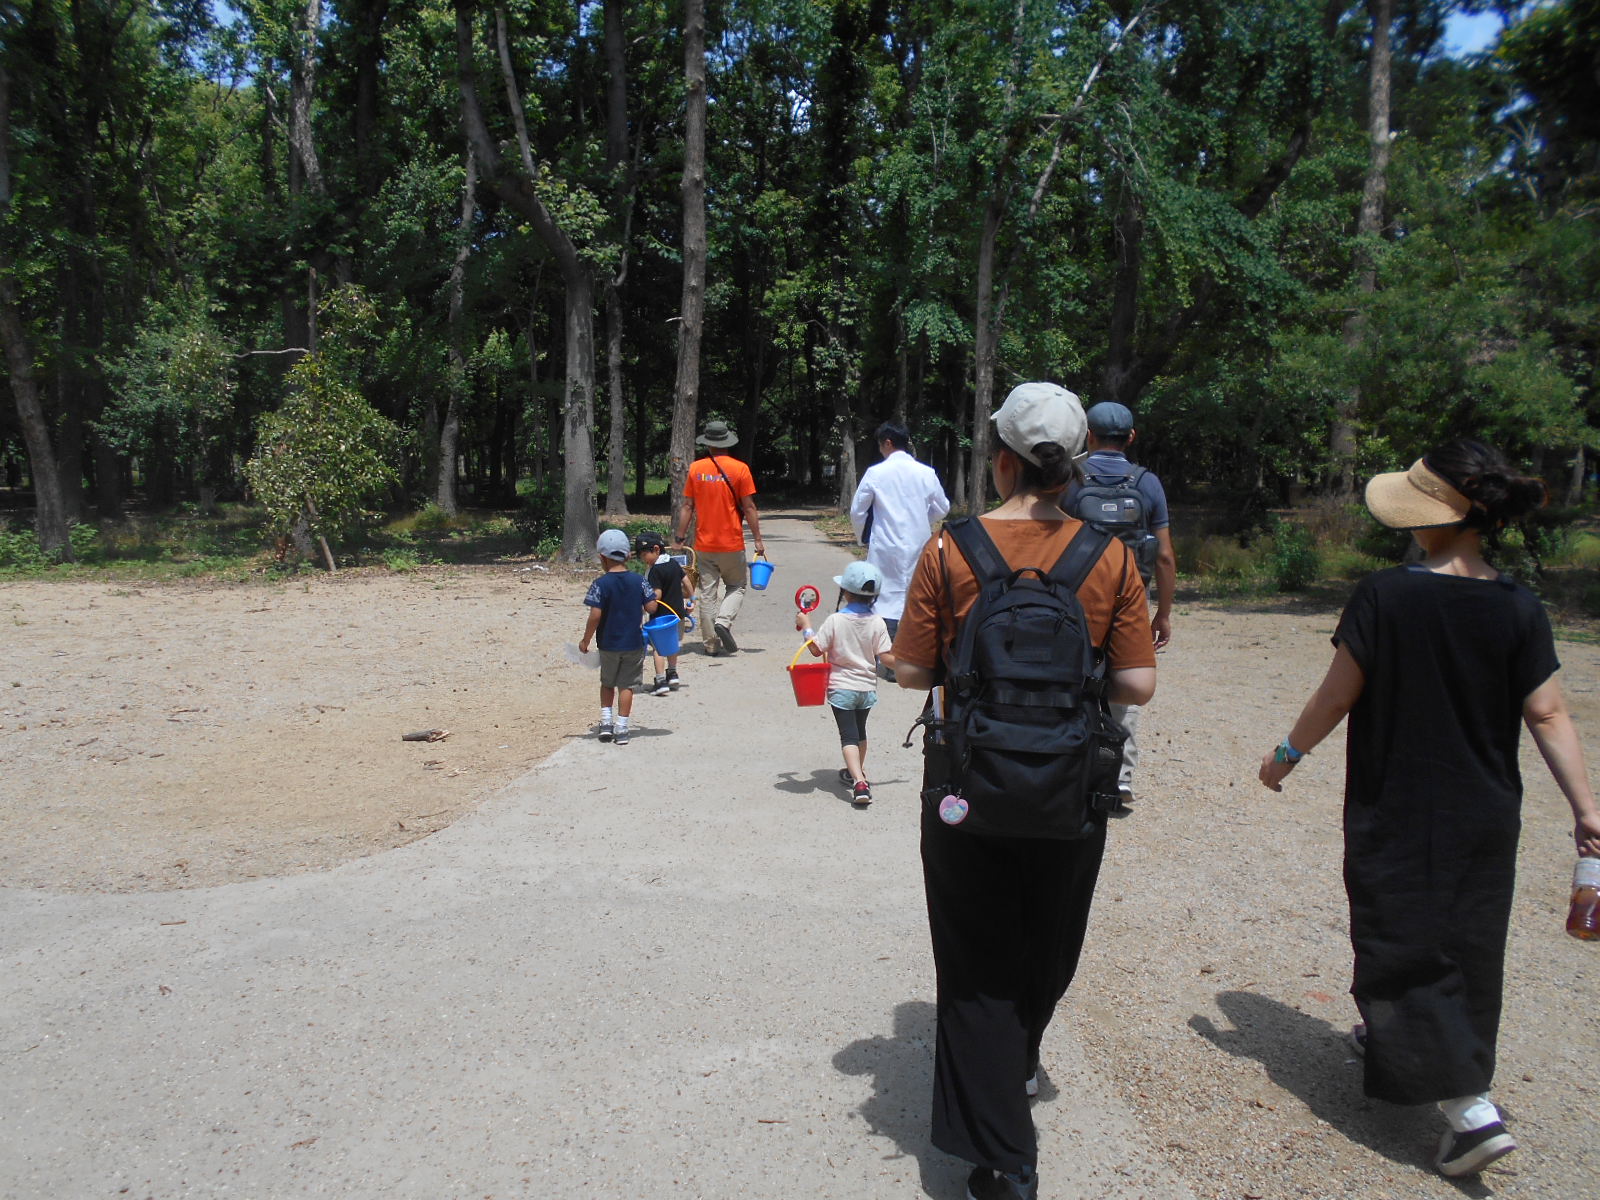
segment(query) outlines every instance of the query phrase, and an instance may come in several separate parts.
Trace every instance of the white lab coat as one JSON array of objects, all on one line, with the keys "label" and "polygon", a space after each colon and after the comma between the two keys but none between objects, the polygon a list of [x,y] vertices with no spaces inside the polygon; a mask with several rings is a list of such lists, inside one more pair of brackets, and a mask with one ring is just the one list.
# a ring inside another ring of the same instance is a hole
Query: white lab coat
[{"label": "white lab coat", "polygon": [[898,620],[903,613],[906,591],[916,564],[935,524],[947,514],[951,505],[934,470],[905,452],[897,450],[864,473],[851,504],[851,519],[858,540],[870,512],[873,519],[867,559],[883,572],[885,584],[873,611],[886,619]]}]

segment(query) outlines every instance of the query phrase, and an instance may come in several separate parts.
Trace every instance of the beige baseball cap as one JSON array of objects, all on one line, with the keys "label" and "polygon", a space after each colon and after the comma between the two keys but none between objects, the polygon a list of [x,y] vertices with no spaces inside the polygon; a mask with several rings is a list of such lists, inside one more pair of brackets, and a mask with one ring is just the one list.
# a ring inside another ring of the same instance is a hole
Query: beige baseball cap
[{"label": "beige baseball cap", "polygon": [[1033,452],[1033,446],[1047,442],[1058,444],[1072,457],[1080,457],[1086,441],[1087,421],[1078,395],[1056,384],[1042,381],[1023,383],[1012,389],[1001,406],[992,417],[1000,437],[1006,446],[1034,465],[1040,465]]}]

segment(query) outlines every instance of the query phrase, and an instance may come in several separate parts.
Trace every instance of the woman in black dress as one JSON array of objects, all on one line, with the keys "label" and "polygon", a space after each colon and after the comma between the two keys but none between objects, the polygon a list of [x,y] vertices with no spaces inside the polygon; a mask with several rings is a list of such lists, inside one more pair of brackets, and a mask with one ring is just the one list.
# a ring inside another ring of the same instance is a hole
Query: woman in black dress
[{"label": "woman in black dress", "polygon": [[1434,1163],[1448,1177],[1471,1175],[1517,1147],[1487,1095],[1494,1071],[1506,938],[1512,899],[1522,790],[1517,758],[1520,722],[1526,724],[1572,810],[1579,854],[1600,857],[1600,822],[1576,732],[1554,673],[1559,666],[1547,617],[1537,597],[1490,566],[1483,557],[1483,535],[1544,502],[1543,483],[1515,475],[1498,452],[1476,441],[1458,440],[1429,453],[1407,471],[1376,476],[1366,487],[1367,508],[1388,527],[1412,530],[1423,561],[1378,572],[1358,584],[1334,634],[1334,662],[1286,738],[1260,765],[1261,782],[1276,791],[1296,762],[1350,714],[1346,754],[1345,871],[1355,963],[1351,990],[1364,1021],[1352,1034],[1365,1059],[1365,1094],[1401,1105],[1437,1102],[1448,1123]]}]

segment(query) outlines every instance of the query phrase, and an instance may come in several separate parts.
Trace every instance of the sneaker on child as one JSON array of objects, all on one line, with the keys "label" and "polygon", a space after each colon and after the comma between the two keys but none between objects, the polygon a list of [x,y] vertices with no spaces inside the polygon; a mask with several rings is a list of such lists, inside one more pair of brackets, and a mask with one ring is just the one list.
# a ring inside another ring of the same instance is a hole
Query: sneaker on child
[{"label": "sneaker on child", "polygon": [[655,696],[664,696],[668,694],[669,690],[667,679],[665,676],[655,676],[651,694]]}]

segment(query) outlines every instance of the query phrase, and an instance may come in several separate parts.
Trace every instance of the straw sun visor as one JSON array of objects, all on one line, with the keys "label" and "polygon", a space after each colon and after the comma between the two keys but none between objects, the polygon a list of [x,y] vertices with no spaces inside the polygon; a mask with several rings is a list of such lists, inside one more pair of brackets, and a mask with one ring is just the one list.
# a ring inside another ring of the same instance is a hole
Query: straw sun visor
[{"label": "straw sun visor", "polygon": [[1398,529],[1409,529],[1455,525],[1465,520],[1472,508],[1472,503],[1441,476],[1426,466],[1424,460],[1419,459],[1406,471],[1380,474],[1370,479],[1365,490],[1365,503],[1372,515],[1385,526]]}]

